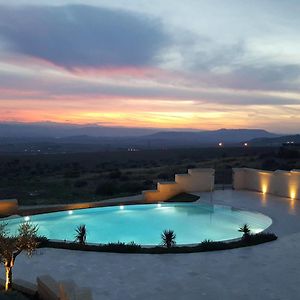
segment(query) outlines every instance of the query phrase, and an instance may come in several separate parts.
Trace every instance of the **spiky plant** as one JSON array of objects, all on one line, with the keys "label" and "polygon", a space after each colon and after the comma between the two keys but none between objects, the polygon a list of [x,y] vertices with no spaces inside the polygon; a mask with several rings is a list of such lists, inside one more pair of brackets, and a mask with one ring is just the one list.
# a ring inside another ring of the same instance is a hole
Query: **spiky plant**
[{"label": "spiky plant", "polygon": [[82,225],[80,225],[76,228],[75,241],[82,245],[85,245],[86,241],[87,232],[86,227],[84,224]]},{"label": "spiky plant", "polygon": [[17,235],[10,236],[7,228],[7,223],[0,224],[0,262],[4,264],[6,272],[6,277],[5,290],[7,291],[12,288],[12,282],[13,278],[12,273],[13,265],[14,267],[16,257],[23,251],[27,252],[28,255],[31,256],[38,245],[37,238],[37,233],[38,229],[37,225],[33,225],[27,222],[26,222],[19,225],[18,231]]},{"label": "spiky plant", "polygon": [[240,227],[238,231],[243,233],[243,239],[248,240],[250,236],[251,231],[249,225],[247,224],[245,224],[241,227]]},{"label": "spiky plant", "polygon": [[162,244],[168,248],[170,248],[176,245],[176,235],[173,230],[164,230],[162,234],[161,233]]}]

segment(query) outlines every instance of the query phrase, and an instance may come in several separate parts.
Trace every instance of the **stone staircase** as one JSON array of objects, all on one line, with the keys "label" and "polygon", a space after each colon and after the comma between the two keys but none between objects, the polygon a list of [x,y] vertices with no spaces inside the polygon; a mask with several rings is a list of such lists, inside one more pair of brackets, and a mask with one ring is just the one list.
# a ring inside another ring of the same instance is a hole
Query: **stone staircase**
[{"label": "stone staircase", "polygon": [[198,169],[188,169],[188,172],[185,174],[175,174],[175,181],[161,182],[157,182],[157,189],[153,190],[146,190],[142,192],[143,198],[144,201],[151,202],[165,201],[181,193],[198,192],[206,192],[214,190],[214,169],[196,168]]}]

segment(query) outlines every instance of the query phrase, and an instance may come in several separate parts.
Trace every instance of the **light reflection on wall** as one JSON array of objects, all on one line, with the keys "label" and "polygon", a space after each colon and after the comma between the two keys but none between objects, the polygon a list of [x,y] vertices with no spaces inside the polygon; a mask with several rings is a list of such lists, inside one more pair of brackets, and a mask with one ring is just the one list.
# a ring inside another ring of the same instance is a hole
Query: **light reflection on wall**
[{"label": "light reflection on wall", "polygon": [[266,184],[264,184],[266,183],[262,184],[262,193],[265,194],[267,193],[268,189]]},{"label": "light reflection on wall", "polygon": [[263,194],[271,194],[276,196],[289,198],[293,200],[300,199],[300,170],[296,170],[286,171],[278,170],[273,172],[271,171],[266,171],[244,168],[235,168],[234,171],[234,189],[241,190],[259,191]]},{"label": "light reflection on wall", "polygon": [[293,200],[297,199],[296,198],[296,191],[293,189],[291,189],[290,192],[290,198]]}]

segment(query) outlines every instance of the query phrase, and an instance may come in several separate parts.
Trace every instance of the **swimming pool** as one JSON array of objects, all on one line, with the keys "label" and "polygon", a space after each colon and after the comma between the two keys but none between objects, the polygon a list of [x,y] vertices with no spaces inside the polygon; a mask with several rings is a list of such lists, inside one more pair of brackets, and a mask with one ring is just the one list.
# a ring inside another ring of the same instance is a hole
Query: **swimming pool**
[{"label": "swimming pool", "polygon": [[161,233],[166,229],[174,230],[177,244],[195,244],[207,239],[218,241],[228,240],[241,237],[242,233],[238,232],[239,227],[246,223],[250,228],[252,233],[257,233],[263,231],[272,224],[272,220],[264,214],[235,209],[228,206],[193,203],[161,203],[157,204],[117,206],[83,209],[71,211],[67,211],[42,214],[5,220],[11,233],[16,232],[19,224],[24,221],[28,221],[39,226],[38,235],[44,235],[50,239],[74,241],[75,230],[78,225],[85,224],[87,229],[87,243],[96,243],[123,242],[128,243],[133,241],[136,243],[144,245],[157,245],[161,243]]}]

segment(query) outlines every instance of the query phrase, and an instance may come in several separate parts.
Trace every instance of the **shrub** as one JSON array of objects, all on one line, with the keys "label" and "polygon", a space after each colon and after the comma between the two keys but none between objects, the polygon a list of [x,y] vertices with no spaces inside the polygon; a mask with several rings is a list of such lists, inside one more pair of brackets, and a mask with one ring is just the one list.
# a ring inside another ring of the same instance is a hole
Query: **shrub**
[{"label": "shrub", "polygon": [[141,248],[141,245],[137,244],[136,243],[132,241],[133,242],[127,243],[127,244],[123,242],[111,243],[106,244],[102,245],[102,244],[98,246],[104,251],[113,252],[134,252],[139,252]]},{"label": "shrub", "polygon": [[86,241],[87,232],[86,227],[85,225],[80,225],[76,228],[75,241],[82,245],[85,245]]},{"label": "shrub", "polygon": [[109,175],[110,178],[113,179],[117,179],[121,177],[122,176],[122,172],[119,170],[114,170],[116,171],[112,171]]},{"label": "shrub", "polygon": [[162,234],[161,233],[162,244],[168,248],[170,248],[176,245],[176,235],[173,230],[164,230]]},{"label": "shrub", "polygon": [[118,189],[116,183],[115,183],[112,181],[106,181],[104,182],[99,184],[96,189],[95,193],[98,195],[113,195]]},{"label": "shrub", "polygon": [[42,247],[47,246],[47,245],[49,241],[49,239],[47,237],[43,236],[38,236],[36,239],[38,243],[38,247]]},{"label": "shrub", "polygon": [[167,173],[161,173],[157,175],[157,178],[160,179],[166,180],[170,178],[170,175]]},{"label": "shrub", "polygon": [[250,236],[251,231],[248,225],[246,224],[243,225],[243,226],[238,229],[238,231],[243,233],[243,239],[248,240]]},{"label": "shrub", "polygon": [[87,181],[83,180],[78,180],[74,182],[74,187],[79,188],[87,185]]},{"label": "shrub", "polygon": [[68,169],[70,170],[66,170],[64,174],[64,177],[67,178],[76,178],[80,177],[80,173],[79,170],[73,169]]},{"label": "shrub", "polygon": [[105,252],[130,253],[160,254],[173,253],[189,253],[210,251],[214,251],[225,250],[255,245],[276,240],[277,236],[272,233],[260,233],[256,234],[250,235],[248,240],[242,239],[226,242],[217,242],[206,240],[199,244],[194,246],[175,246],[168,248],[163,246],[147,247],[143,247],[133,242],[126,244],[122,242],[97,245],[90,245],[75,243],[68,243],[61,241],[49,241],[40,247],[47,247],[64,249],[88,251]]}]

